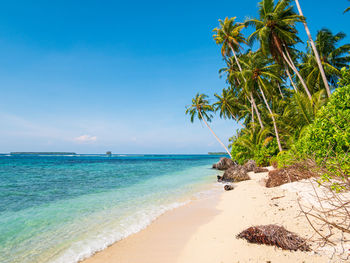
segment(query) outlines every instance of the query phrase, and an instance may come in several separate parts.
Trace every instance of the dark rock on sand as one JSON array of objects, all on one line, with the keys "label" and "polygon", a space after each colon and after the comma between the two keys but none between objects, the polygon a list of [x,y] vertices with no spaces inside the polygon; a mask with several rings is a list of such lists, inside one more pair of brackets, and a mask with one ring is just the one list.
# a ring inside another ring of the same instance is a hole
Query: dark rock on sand
[{"label": "dark rock on sand", "polygon": [[249,172],[254,171],[254,170],[257,166],[255,161],[253,160],[248,160],[244,165],[244,166],[247,170]]},{"label": "dark rock on sand", "polygon": [[217,175],[217,180],[218,182],[222,182],[223,178],[223,176]]},{"label": "dark rock on sand", "polygon": [[222,177],[222,181],[233,182],[238,182],[248,180],[250,180],[250,178],[247,173],[247,169],[244,166],[238,165],[231,167],[225,171]]},{"label": "dark rock on sand", "polygon": [[230,167],[235,165],[235,161],[234,163],[231,159],[224,157],[222,158],[215,164],[213,164],[212,168],[220,170],[226,170]]},{"label": "dark rock on sand", "polygon": [[259,173],[268,172],[270,171],[266,168],[262,167],[258,167],[254,168],[254,173]]},{"label": "dark rock on sand", "polygon": [[234,186],[230,184],[226,185],[225,184],[224,189],[225,191],[229,191],[234,189]]}]

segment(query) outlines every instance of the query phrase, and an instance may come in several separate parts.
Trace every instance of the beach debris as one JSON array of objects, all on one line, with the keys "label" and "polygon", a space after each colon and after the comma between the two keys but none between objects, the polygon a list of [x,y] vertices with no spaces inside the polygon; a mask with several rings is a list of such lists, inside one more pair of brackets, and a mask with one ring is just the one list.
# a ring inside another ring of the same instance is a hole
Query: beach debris
[{"label": "beach debris", "polygon": [[250,178],[245,167],[240,165],[236,165],[236,166],[231,167],[225,171],[222,177],[222,181],[231,182],[238,182],[248,180],[250,180]]},{"label": "beach debris", "polygon": [[255,167],[254,169],[254,173],[258,173],[269,172],[269,170],[267,168],[263,167]]},{"label": "beach debris", "polygon": [[236,164],[235,162],[228,158],[224,157],[222,158],[215,164],[213,164],[212,168],[220,170],[226,170],[232,166],[235,166]]},{"label": "beach debris", "polygon": [[247,170],[247,172],[249,172],[254,171],[254,170],[257,166],[255,161],[253,160],[248,160],[244,165],[244,166]]},{"label": "beach debris", "polygon": [[268,178],[266,182],[266,187],[270,188],[282,185],[288,183],[319,176],[319,174],[313,170],[316,164],[312,162],[309,160],[298,163],[296,163],[292,165],[285,168],[270,171],[268,174]]},{"label": "beach debris", "polygon": [[234,188],[235,187],[231,184],[228,184],[224,186],[224,190],[227,191],[233,190]]},{"label": "beach debris", "polygon": [[285,197],[284,195],[283,196],[279,196],[273,197],[270,199],[273,200],[279,199]]},{"label": "beach debris", "polygon": [[296,250],[305,251],[311,251],[310,246],[307,244],[305,239],[301,237],[294,233],[287,230],[282,226],[271,224],[269,225],[263,225],[250,227],[237,235],[237,238],[247,239],[246,240],[251,243],[270,245],[279,247],[285,250],[289,250],[298,251]]}]

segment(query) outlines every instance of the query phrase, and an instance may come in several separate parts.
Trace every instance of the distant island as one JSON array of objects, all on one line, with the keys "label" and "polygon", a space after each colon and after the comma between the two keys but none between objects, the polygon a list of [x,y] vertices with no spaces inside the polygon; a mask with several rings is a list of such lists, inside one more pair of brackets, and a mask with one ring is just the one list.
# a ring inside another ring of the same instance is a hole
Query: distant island
[{"label": "distant island", "polygon": [[208,152],[208,155],[227,155],[227,153],[225,152]]},{"label": "distant island", "polygon": [[74,152],[12,152],[9,154],[14,155],[76,155],[76,153]]}]

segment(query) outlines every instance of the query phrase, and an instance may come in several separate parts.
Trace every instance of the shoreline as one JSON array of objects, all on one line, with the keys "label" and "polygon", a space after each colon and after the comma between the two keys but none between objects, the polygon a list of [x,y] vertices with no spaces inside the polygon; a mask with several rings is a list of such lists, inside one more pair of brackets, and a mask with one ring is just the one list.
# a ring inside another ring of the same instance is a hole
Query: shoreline
[{"label": "shoreline", "polygon": [[219,213],[217,206],[224,191],[217,191],[216,185],[211,188],[216,191],[205,197],[193,198],[187,203],[183,205],[167,211],[155,219],[152,223],[142,230],[114,243],[103,250],[97,252],[91,256],[79,262],[86,263],[118,262],[129,263],[141,262],[144,263],[164,263],[164,259],[168,263],[177,262],[177,258],[183,249],[186,242],[196,231],[199,226],[208,222]]},{"label": "shoreline", "polygon": [[143,230],[115,243],[81,262],[88,263],[116,262],[125,263],[159,263],[163,262],[172,263],[188,263],[192,262],[211,263],[218,262],[222,263],[235,262],[328,262],[328,258],[311,252],[296,252],[286,251],[270,246],[250,244],[243,240],[235,238],[238,233],[251,226],[265,224],[276,224],[281,225],[305,238],[310,238],[313,234],[304,217],[298,217],[299,212],[296,205],[296,194],[279,187],[269,188],[262,186],[262,182],[268,173],[255,174],[251,171],[249,174],[252,180],[236,183],[234,190],[227,192],[222,191],[220,194],[195,200],[187,204],[164,213]]}]

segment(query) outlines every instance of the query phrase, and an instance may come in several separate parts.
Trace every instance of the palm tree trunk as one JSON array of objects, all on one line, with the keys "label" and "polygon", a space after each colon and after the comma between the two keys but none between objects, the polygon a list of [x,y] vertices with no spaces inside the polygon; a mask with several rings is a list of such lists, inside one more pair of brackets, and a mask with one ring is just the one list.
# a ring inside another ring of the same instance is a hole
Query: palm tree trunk
[{"label": "palm tree trunk", "polygon": [[[331,94],[327,78],[324,71],[320,57],[316,48],[315,44],[313,40],[309,29],[305,20],[303,23],[310,42],[310,44],[314,53],[319,69],[327,92],[328,97],[332,96],[331,95]],[[295,0],[300,16],[303,16],[302,10],[301,8],[298,0]]]},{"label": "palm tree trunk", "polygon": [[288,58],[286,56],[283,51],[282,53],[283,57],[287,63],[292,69],[298,77],[301,83],[305,90],[310,101],[312,101],[312,97],[310,91],[309,91],[305,82],[300,74],[291,58],[287,48],[285,47]]},{"label": "palm tree trunk", "polygon": [[251,101],[247,95],[246,96],[247,99],[251,105],[251,108],[252,122],[254,126],[254,109],[252,101]]},{"label": "palm tree trunk", "polygon": [[[281,43],[278,39],[278,37],[273,33],[272,32],[272,37],[275,44],[277,48],[280,55],[282,55],[282,56],[284,60],[295,73],[298,77],[308,96],[310,100],[311,102],[312,100],[312,98],[310,93],[303,79],[298,71],[295,66],[289,54],[288,49],[284,43]],[[285,51],[284,53],[283,48],[284,47]],[[289,60],[286,55],[287,53]],[[282,46],[283,44],[283,47]],[[286,51],[286,54],[285,53]]]},{"label": "palm tree trunk", "polygon": [[[260,114],[257,107],[253,96],[252,93],[250,94],[252,103],[258,117],[259,123],[262,130],[264,127],[263,123],[262,123]],[[231,50],[233,54],[238,67],[241,73],[242,73],[242,69],[238,59],[234,50],[230,42],[229,46],[230,45]],[[242,76],[245,82],[246,82],[246,80],[244,76],[243,77],[243,73]]]},{"label": "palm tree trunk", "polygon": [[252,103],[251,106],[251,110],[252,114],[251,112],[252,116],[252,123],[254,123],[254,108]]},{"label": "palm tree trunk", "polygon": [[258,85],[264,101],[267,107],[272,119],[274,127],[275,132],[278,145],[280,153],[282,151],[283,151],[280,140],[279,135],[277,128],[277,127],[276,123],[275,118],[271,109],[267,101],[263,91],[260,85],[259,81],[258,80]]},{"label": "palm tree trunk", "polygon": [[287,65],[284,63],[285,69],[286,72],[291,83],[291,84],[293,87],[296,93],[298,92],[297,88],[292,78]]},{"label": "palm tree trunk", "polygon": [[284,98],[284,96],[281,90],[279,82],[277,80],[277,85],[282,98],[283,100]]},{"label": "palm tree trunk", "polygon": [[237,119],[233,113],[231,108],[229,104],[228,107],[228,108],[231,115],[239,125],[243,128],[244,128],[244,125]]},{"label": "palm tree trunk", "polygon": [[224,148],[230,157],[232,160],[232,158],[231,154],[227,148],[223,143],[214,132],[203,117],[202,112],[201,114],[201,110],[198,110],[199,114],[200,114],[201,118],[212,133],[218,141]]},{"label": "palm tree trunk", "polygon": [[264,129],[264,126],[262,122],[261,117],[256,105],[255,100],[252,93],[250,93],[252,103],[258,118],[258,119],[261,129]]}]

